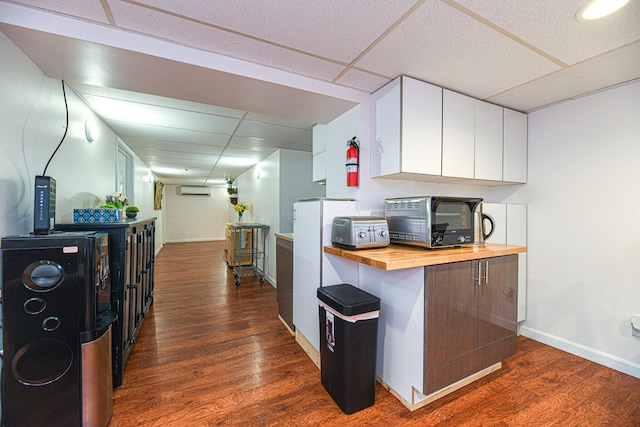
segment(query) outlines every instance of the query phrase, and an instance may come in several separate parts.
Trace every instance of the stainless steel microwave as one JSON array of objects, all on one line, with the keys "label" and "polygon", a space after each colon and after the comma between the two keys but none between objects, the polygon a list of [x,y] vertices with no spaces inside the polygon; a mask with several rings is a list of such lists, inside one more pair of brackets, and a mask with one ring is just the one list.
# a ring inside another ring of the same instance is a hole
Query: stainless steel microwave
[{"label": "stainless steel microwave", "polygon": [[437,196],[421,196],[419,197],[389,198],[385,200],[384,209],[389,231],[390,242],[429,248],[451,247],[474,243],[474,213],[477,206],[482,202],[482,198],[472,198]]}]

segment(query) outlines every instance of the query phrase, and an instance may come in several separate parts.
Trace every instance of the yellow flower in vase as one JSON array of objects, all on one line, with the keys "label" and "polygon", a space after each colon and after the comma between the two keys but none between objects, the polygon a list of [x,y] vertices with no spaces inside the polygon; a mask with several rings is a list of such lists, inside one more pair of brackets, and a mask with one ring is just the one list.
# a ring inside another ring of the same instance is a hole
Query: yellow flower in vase
[{"label": "yellow flower in vase", "polygon": [[235,205],[234,206],[234,210],[238,213],[239,217],[239,218],[238,222],[242,222],[242,217],[243,213],[249,209],[248,205],[244,202],[240,202]]}]

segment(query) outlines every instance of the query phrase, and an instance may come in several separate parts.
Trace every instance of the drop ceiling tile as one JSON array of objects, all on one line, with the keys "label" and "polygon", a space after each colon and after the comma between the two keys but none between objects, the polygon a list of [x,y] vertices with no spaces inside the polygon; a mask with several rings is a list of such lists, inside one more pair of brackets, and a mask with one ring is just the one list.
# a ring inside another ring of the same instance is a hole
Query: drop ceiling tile
[{"label": "drop ceiling tile", "polygon": [[137,152],[139,150],[159,150],[190,153],[200,153],[212,155],[220,155],[223,151],[223,146],[216,146],[170,141],[164,141],[141,138],[136,138],[128,137],[125,141],[129,146]]},{"label": "drop ceiling tile", "polygon": [[229,145],[229,148],[233,148],[240,149],[262,151],[265,149],[272,148],[272,152],[280,148],[290,149],[293,150],[310,152],[312,148],[311,144],[300,144],[293,142],[285,142],[261,138],[237,136],[234,137]]},{"label": "drop ceiling tile", "polygon": [[229,135],[210,132],[196,131],[188,129],[183,129],[167,128],[159,126],[142,125],[129,122],[110,121],[109,124],[116,133],[124,139],[133,138],[147,139],[153,141],[168,141],[176,143],[190,143],[205,146],[222,146],[226,145],[229,139]]},{"label": "drop ceiling tile", "polygon": [[251,157],[241,156],[241,157],[222,155],[218,161],[216,167],[244,168],[245,170],[251,166],[258,163],[263,157],[257,156]]},{"label": "drop ceiling tile", "polygon": [[640,39],[640,1],[631,1],[619,11],[603,19],[588,23],[575,20],[575,14],[579,8],[588,2],[588,0],[541,0],[524,5],[519,1],[491,0],[454,0],[457,4],[461,5],[510,33],[565,63],[570,65],[598,55]]},{"label": "drop ceiling tile", "polygon": [[255,145],[248,148],[238,148],[230,147],[224,150],[225,155],[237,157],[250,157],[255,158],[257,157],[262,159],[267,157],[275,151],[277,150],[277,148],[268,146],[259,146]]},{"label": "drop ceiling tile", "polygon": [[[273,1],[235,0],[232,8],[228,0],[206,0],[183,2],[178,2],[171,0],[143,0],[137,2],[197,20],[203,21],[244,34],[345,63],[352,61],[391,26],[418,1],[414,0],[395,0],[391,2],[372,2],[368,0],[316,0],[312,1],[286,0]],[[198,38],[195,34],[190,37]]]},{"label": "drop ceiling tile", "polygon": [[206,176],[212,168],[208,165],[198,167],[190,165],[188,162],[176,163],[151,162],[149,165],[152,170],[157,173],[166,176]]},{"label": "drop ceiling tile", "polygon": [[248,112],[244,120],[248,120],[259,121],[269,123],[277,125],[311,130],[315,122],[311,123],[305,123],[298,121],[268,115]]},{"label": "drop ceiling tile", "polygon": [[[235,33],[222,30],[197,22],[125,3],[112,1],[109,2],[117,25],[123,28],[182,44],[191,47],[229,56],[311,77],[326,80],[332,80],[345,66],[302,53],[280,47],[252,38],[244,37]],[[226,9],[236,9],[227,5]]]},{"label": "drop ceiling tile", "polygon": [[238,119],[173,108],[166,106],[134,102],[90,95],[83,96],[94,110],[100,112],[101,117],[108,121],[134,123],[143,126],[157,126],[162,128],[179,129],[186,129],[195,131],[227,134],[231,134],[238,123]]},{"label": "drop ceiling tile", "polygon": [[180,159],[141,157],[144,162],[150,165],[159,165],[164,167],[185,168],[185,167],[190,171],[193,169],[208,170],[212,168],[215,162],[210,162],[194,159]]},{"label": "drop ceiling tile", "polygon": [[167,161],[176,160],[185,160],[194,161],[212,164],[218,159],[220,153],[214,154],[198,152],[199,153],[170,150],[165,150],[150,148],[138,148],[135,153],[146,160],[154,160],[159,161],[163,160]]},{"label": "drop ceiling tile", "polygon": [[15,3],[55,12],[66,15],[75,16],[89,20],[100,22],[105,24],[109,23],[108,18],[101,4],[100,0],[58,0],[54,1],[50,0],[11,0]]},{"label": "drop ceiling tile", "polygon": [[482,99],[558,69],[557,65],[527,48],[442,2],[431,1],[424,4],[400,26],[394,30],[358,62],[354,66],[387,76],[396,76],[404,74]]},{"label": "drop ceiling tile", "polygon": [[129,101],[133,103],[160,106],[185,111],[236,118],[242,118],[244,111],[212,105],[188,101],[149,94],[118,89],[71,82],[69,85],[78,93],[87,98],[90,96],[107,98],[116,100]]},{"label": "drop ceiling tile", "polygon": [[285,142],[311,146],[312,142],[312,128],[304,129],[294,127],[282,126],[260,121],[248,120],[244,120],[240,125],[235,135],[237,137],[245,137],[265,139],[277,142]]},{"label": "drop ceiling tile", "polygon": [[372,93],[386,84],[396,77],[391,78],[383,77],[360,70],[355,68],[351,68],[342,76],[336,81],[336,83],[355,88],[367,92]]},{"label": "drop ceiling tile", "polygon": [[599,56],[533,81],[490,98],[487,100],[492,102],[525,112],[563,100],[574,98],[581,95],[619,84],[621,82],[628,82],[640,79],[640,42],[639,42]]}]

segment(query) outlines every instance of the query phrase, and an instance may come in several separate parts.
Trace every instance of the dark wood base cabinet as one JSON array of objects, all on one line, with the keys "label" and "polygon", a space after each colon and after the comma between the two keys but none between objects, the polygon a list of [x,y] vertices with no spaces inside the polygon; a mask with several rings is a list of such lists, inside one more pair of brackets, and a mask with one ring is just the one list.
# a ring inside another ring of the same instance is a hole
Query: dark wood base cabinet
[{"label": "dark wood base cabinet", "polygon": [[430,266],[425,268],[424,364],[423,393],[430,394],[499,362],[516,353],[518,259],[517,254],[499,257]]},{"label": "dark wood base cabinet", "polygon": [[153,301],[154,278],[155,242],[155,218],[147,219],[124,219],[120,223],[108,224],[56,224],[56,230],[65,231],[88,231],[95,230],[109,233],[109,246],[112,307],[117,309],[118,317],[113,327],[112,341],[113,387],[122,386],[123,371],[145,317]]},{"label": "dark wood base cabinet", "polygon": [[279,314],[282,319],[292,331],[295,329],[293,322],[293,241],[276,235],[276,269],[277,291],[277,298],[279,309]]}]

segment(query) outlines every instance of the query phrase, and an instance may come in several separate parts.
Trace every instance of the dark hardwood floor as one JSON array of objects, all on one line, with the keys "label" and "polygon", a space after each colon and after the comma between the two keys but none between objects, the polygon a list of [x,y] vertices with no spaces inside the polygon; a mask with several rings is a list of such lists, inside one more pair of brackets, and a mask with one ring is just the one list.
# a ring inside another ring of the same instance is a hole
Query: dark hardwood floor
[{"label": "dark hardwood floor", "polygon": [[156,259],[155,299],[124,372],[123,386],[114,391],[114,410],[110,426],[203,426],[226,425],[261,426],[393,426],[640,426],[640,380],[523,337],[519,337],[517,354],[505,361],[502,369],[417,411],[411,412],[378,384],[375,405],[352,415],[344,415],[321,385],[320,372],[277,318],[276,292],[272,285],[252,277],[244,278],[238,287],[231,271],[224,262],[224,242],[168,243]]}]

